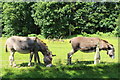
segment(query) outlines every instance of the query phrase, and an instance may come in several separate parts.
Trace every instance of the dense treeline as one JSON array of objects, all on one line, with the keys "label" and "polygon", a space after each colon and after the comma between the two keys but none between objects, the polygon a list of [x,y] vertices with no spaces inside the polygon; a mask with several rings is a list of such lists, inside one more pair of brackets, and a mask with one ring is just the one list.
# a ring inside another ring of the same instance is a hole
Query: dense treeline
[{"label": "dense treeline", "polygon": [[101,32],[105,33],[107,32],[111,32],[117,35],[118,35],[119,28],[117,24],[117,22],[119,23],[118,17],[120,13],[120,2],[106,2],[102,3],[98,2],[71,2],[37,2],[39,3],[31,2],[19,2],[13,3],[15,2],[11,2],[7,3],[3,3],[2,5],[3,9],[2,16],[2,21],[3,33],[8,36],[13,35],[21,35],[36,34],[40,34],[46,37],[52,36],[51,37],[51,38],[55,37],[57,38],[61,36],[66,36],[74,34],[82,34],[84,33],[93,34],[97,32]]}]

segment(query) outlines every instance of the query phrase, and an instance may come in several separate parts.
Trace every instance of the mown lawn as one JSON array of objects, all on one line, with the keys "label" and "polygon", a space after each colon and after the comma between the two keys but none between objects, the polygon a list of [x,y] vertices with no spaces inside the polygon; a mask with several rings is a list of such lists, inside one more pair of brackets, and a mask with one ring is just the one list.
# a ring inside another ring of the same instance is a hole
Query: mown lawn
[{"label": "mown lawn", "polygon": [[28,67],[27,64],[29,60],[29,54],[22,54],[16,53],[15,56],[16,64],[21,67],[17,68],[13,67],[15,68],[9,66],[9,59],[8,61],[9,55],[9,51],[7,54],[4,50],[4,46],[6,39],[4,38],[0,38],[0,72],[0,76],[3,78],[27,78],[25,79],[32,78],[119,78],[120,73],[119,72],[118,70],[120,70],[120,65],[118,62],[119,58],[118,57],[118,38],[112,37],[108,37],[110,38],[101,38],[107,40],[109,40],[107,41],[114,45],[115,49],[115,59],[111,59],[106,53],[106,51],[101,51],[101,63],[97,65],[94,65],[93,63],[94,57],[94,53],[83,53],[79,51],[73,55],[72,61],[73,65],[66,65],[67,53],[71,50],[71,46],[69,42],[69,39],[65,39],[64,42],[56,41],[42,40],[45,42],[46,42],[49,48],[53,53],[54,54],[58,55],[57,56],[53,58],[53,64],[54,66],[50,68],[44,66],[43,61],[43,57],[41,53],[39,52],[41,63],[42,64],[38,66]]}]

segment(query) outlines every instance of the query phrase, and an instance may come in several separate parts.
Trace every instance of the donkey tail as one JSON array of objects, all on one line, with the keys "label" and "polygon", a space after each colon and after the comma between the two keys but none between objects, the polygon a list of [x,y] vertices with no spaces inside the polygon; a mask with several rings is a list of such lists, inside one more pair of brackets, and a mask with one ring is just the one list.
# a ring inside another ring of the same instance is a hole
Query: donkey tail
[{"label": "donkey tail", "polygon": [[68,42],[71,43],[71,40]]},{"label": "donkey tail", "polygon": [[5,44],[5,51],[8,52],[7,48],[7,44]]}]

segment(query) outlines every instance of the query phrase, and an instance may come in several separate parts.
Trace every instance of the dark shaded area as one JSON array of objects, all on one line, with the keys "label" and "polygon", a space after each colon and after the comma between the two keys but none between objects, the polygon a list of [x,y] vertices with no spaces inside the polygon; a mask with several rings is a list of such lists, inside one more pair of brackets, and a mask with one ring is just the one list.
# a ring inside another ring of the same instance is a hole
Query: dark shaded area
[{"label": "dark shaded area", "polygon": [[[80,64],[68,65],[64,65],[51,67],[49,68],[50,67],[36,66],[26,69],[21,69],[17,68],[18,72],[17,74],[16,69],[11,69],[13,70],[8,69],[4,69],[6,73],[2,76],[4,80],[5,79],[19,79],[23,80],[30,79],[28,80],[33,79],[47,79],[49,78],[53,80],[54,79],[86,79],[84,80],[89,79],[90,79],[94,80],[92,79],[98,80],[96,79],[100,80],[101,78],[107,80],[111,80],[115,79],[114,80],[118,79],[120,74],[118,70],[120,70],[120,63],[113,63],[99,64],[94,66],[90,66],[86,64],[92,63],[92,61],[88,62],[89,61],[85,62],[86,65],[82,65],[80,62]],[[25,65],[27,64],[23,64],[21,65]]]},{"label": "dark shaded area", "polygon": [[120,38],[118,38],[118,61],[120,64]]},{"label": "dark shaded area", "polygon": [[[74,64],[94,64],[94,61],[75,61],[77,62],[73,63]],[[100,62],[100,64],[105,64],[106,62]],[[109,62],[107,62],[107,63],[108,63]]]},{"label": "dark shaded area", "polygon": [[[32,62],[30,67],[39,66],[45,67],[46,66],[42,63],[38,64],[40,63],[36,63],[36,64],[33,62]],[[16,68],[17,67],[19,68],[22,67],[29,67],[27,62],[25,63],[17,64]]]}]

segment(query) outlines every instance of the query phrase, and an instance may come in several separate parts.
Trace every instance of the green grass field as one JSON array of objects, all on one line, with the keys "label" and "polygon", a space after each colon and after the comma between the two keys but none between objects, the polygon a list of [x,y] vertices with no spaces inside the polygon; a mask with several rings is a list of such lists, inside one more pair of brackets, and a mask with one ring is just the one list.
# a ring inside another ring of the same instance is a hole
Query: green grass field
[{"label": "green grass field", "polygon": [[[17,65],[21,67],[17,68],[9,66],[9,59],[8,61],[9,55],[9,51],[7,54],[4,49],[4,45],[6,40],[6,38],[0,38],[0,77],[5,78],[11,78],[9,79],[16,78],[119,78],[120,73],[119,72],[118,70],[120,70],[120,65],[118,62],[119,58],[118,57],[118,38],[114,37],[110,37],[106,38],[103,37],[102,39],[104,39],[108,41],[110,43],[114,45],[115,49],[115,59],[111,59],[106,53],[106,51],[101,51],[101,63],[96,65],[93,64],[94,58],[94,54],[96,53],[83,53],[79,51],[74,54],[72,60],[73,65],[66,65],[67,59],[67,53],[72,49],[70,43],[69,44],[69,39],[65,39],[64,42],[56,41],[42,40],[47,44],[49,48],[53,53],[54,54],[58,55],[53,58],[53,65],[55,66],[48,68],[50,67],[45,67],[43,64],[43,57],[41,53],[39,52],[41,63],[41,65],[34,66],[30,67],[27,66],[27,64],[29,60],[29,54],[25,54],[15,53],[15,60]],[[34,62],[33,60],[32,62]]]}]

